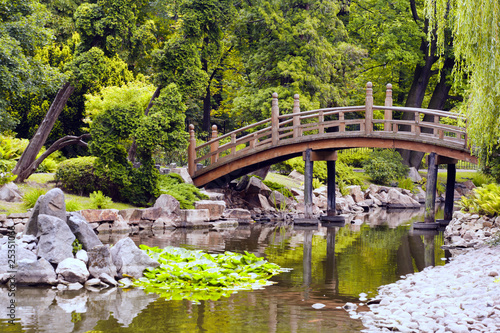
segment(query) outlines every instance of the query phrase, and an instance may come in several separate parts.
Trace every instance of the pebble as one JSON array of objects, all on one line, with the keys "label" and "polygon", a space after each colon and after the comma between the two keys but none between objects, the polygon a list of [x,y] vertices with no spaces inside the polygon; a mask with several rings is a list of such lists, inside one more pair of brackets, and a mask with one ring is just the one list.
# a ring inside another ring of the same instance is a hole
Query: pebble
[{"label": "pebble", "polygon": [[465,251],[453,258],[445,266],[429,267],[418,273],[407,275],[403,279],[391,284],[380,287],[377,298],[381,300],[379,304],[370,304],[370,312],[356,312],[356,306],[350,302],[343,306],[354,319],[360,318],[366,329],[361,332],[385,332],[396,329],[403,332],[500,332],[500,282],[495,282],[500,271],[500,247],[489,247],[484,245],[471,251]]}]

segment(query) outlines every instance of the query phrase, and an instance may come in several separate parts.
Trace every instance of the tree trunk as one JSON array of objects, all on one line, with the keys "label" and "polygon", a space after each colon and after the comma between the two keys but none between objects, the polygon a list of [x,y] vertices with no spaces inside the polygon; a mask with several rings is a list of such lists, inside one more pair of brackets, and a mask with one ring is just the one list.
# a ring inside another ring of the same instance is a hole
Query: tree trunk
[{"label": "tree trunk", "polygon": [[[155,99],[160,95],[161,90],[161,86],[158,86],[151,98],[146,109],[145,110],[144,114],[147,116],[148,115],[151,108],[154,104]],[[137,149],[137,145],[135,139],[134,139],[130,148],[129,147],[128,156],[128,160],[133,163],[135,161]]]},{"label": "tree trunk", "polygon": [[89,145],[82,139],[87,139],[91,137],[88,133],[77,137],[75,136],[66,136],[58,140],[47,149],[41,156],[31,163],[31,165],[23,170],[17,175],[16,182],[22,182],[26,179],[33,173],[35,172],[38,167],[43,161],[47,157],[54,152],[63,148],[69,145],[76,144],[87,147]]},{"label": "tree trunk", "polygon": [[20,177],[20,175],[26,173],[35,160],[39,152],[43,146],[51,131],[55,123],[71,95],[74,92],[75,88],[70,82],[66,82],[60,89],[57,94],[44,119],[19,160],[12,172],[13,174],[17,175],[16,182],[19,183],[28,177]]}]

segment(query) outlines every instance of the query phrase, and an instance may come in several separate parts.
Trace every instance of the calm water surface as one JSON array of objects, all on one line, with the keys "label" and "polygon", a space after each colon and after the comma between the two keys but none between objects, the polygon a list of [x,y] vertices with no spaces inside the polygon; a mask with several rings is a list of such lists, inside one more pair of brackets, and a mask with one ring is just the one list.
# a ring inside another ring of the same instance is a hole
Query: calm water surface
[{"label": "calm water surface", "polygon": [[[359,293],[367,293],[369,298],[375,296],[379,286],[397,281],[403,275],[421,270],[428,265],[443,265],[446,254],[440,247],[443,241],[442,234],[422,234],[411,229],[412,222],[423,220],[423,210],[391,213],[382,210],[355,217],[343,227],[295,227],[275,228],[260,224],[216,231],[200,230],[179,230],[133,236],[135,243],[162,247],[170,245],[216,252],[251,252],[283,267],[294,268],[291,272],[280,274],[272,279],[277,283],[262,290],[242,291],[216,301],[202,301],[198,304],[188,301],[167,301],[152,294],[146,294],[141,290],[106,289],[100,292],[78,291],[60,291],[47,288],[17,288],[16,325],[7,324],[6,307],[0,313],[0,332],[357,332],[363,328],[360,321],[351,319],[341,307],[347,302],[359,303]],[[8,304],[9,299],[5,289],[0,289],[0,305]],[[124,235],[100,236],[104,242],[113,243]],[[323,309],[317,310],[311,306],[316,303],[324,304]]]}]

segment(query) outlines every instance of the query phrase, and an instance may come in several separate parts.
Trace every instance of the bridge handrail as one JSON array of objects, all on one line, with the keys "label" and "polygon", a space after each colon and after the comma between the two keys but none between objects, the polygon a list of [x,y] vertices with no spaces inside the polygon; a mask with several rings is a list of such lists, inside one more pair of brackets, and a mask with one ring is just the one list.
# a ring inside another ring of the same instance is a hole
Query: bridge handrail
[{"label": "bridge handrail", "polygon": [[[466,117],[457,113],[428,109],[409,107],[392,106],[392,85],[387,85],[385,105],[373,105],[373,97],[372,86],[370,81],[367,85],[365,105],[334,107],[304,111],[300,111],[299,96],[295,95],[292,113],[279,115],[278,94],[273,94],[271,113],[271,117],[243,127],[218,137],[216,124],[212,128],[212,139],[198,146],[194,134],[194,126],[190,124],[190,145],[188,151],[189,173],[194,177],[196,164],[210,159],[210,164],[214,164],[219,160],[219,156],[230,150],[229,155],[234,155],[241,151],[255,148],[264,145],[276,146],[285,140],[287,144],[292,140],[307,135],[324,134],[326,129],[338,126],[338,132],[332,132],[327,134],[335,136],[343,133],[356,131],[366,135],[385,135],[395,133],[417,136],[422,134],[427,137],[432,136],[439,140],[456,144],[463,144],[467,148],[467,140],[466,127],[440,123],[440,118],[448,118],[462,121],[466,125]],[[401,120],[392,118],[392,111],[415,113],[414,119]],[[344,119],[345,113],[355,113],[364,111],[364,118]],[[384,111],[384,119],[374,118],[373,110],[379,110]],[[256,131],[237,137],[237,136],[262,125],[268,125]],[[210,146],[210,151],[197,158],[198,153]],[[421,115],[434,117],[429,121],[421,120]],[[338,115],[337,119],[325,120],[326,116]],[[231,138],[230,142],[220,145],[221,140]],[[303,120],[317,118],[317,121],[303,123]],[[247,146],[237,152],[236,147],[243,144]],[[359,129],[347,128],[355,124]],[[373,126],[376,124],[382,124],[383,128]]]}]

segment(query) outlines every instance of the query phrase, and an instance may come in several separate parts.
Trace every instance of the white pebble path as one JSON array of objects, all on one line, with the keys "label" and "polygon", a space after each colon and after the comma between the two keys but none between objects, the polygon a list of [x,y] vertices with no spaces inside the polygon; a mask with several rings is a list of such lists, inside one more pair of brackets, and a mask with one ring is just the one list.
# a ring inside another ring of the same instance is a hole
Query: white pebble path
[{"label": "white pebble path", "polygon": [[371,311],[357,313],[353,310],[349,311],[353,318],[361,318],[366,329],[361,332],[387,332],[391,331],[410,332],[500,332],[500,275],[500,247],[491,247],[487,246],[459,255],[444,266],[428,267],[420,272],[408,275],[398,282],[380,287],[377,299],[381,300],[380,304],[369,305]]}]

